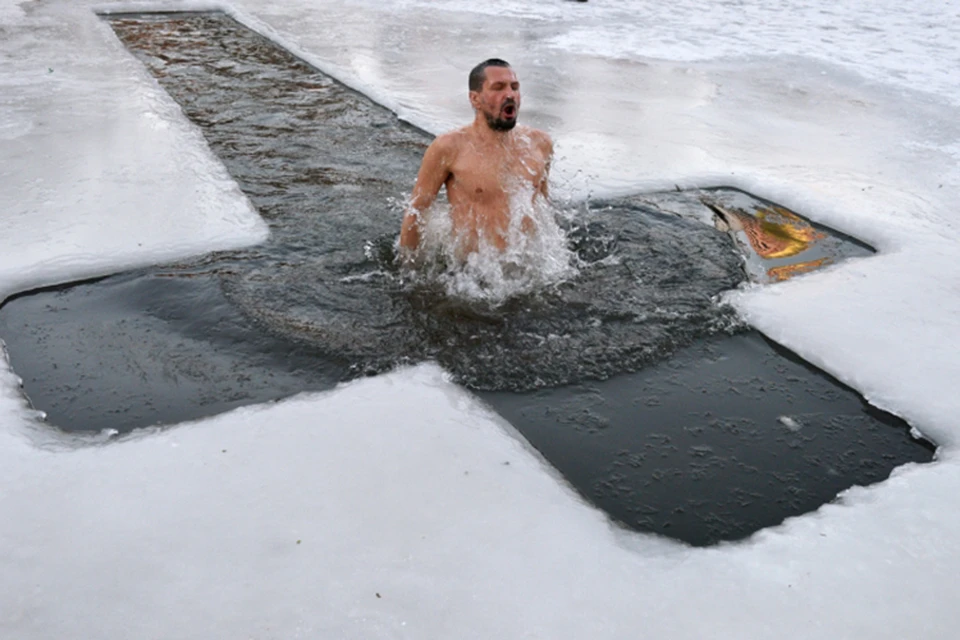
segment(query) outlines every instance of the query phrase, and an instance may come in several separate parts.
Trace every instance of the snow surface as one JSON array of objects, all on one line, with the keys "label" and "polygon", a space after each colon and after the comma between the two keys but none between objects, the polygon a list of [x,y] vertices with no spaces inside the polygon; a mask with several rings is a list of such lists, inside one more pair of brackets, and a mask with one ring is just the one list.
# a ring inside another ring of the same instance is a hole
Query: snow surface
[{"label": "snow surface", "polygon": [[[51,431],[26,404],[5,358],[0,363],[0,638],[587,638],[956,638],[960,519],[954,505],[960,486],[957,434],[960,318],[960,89],[960,3],[876,0],[868,4],[794,0],[718,2],[426,0],[237,0],[223,6],[238,18],[433,132],[467,121],[466,70],[492,54],[513,61],[523,83],[525,119],[550,130],[558,144],[553,191],[565,198],[714,183],[740,186],[873,243],[882,253],[775,286],[746,288],[729,296],[752,324],[895,413],[941,445],[936,464],[903,466],[886,483],[846,491],[837,502],[743,541],[705,550],[618,530],[571,492],[508,426],[430,364],[161,431],[80,441]],[[74,0],[0,1],[0,295],[261,240],[266,228],[180,111],[92,12],[92,8],[210,8],[186,2],[110,5]]]},{"label": "snow surface", "polygon": [[0,73],[0,207],[5,250],[0,255],[0,300],[21,290],[112,273],[118,270],[260,242],[266,237],[267,227],[205,143],[199,131],[185,122],[179,108],[113,35],[109,26],[91,16],[89,7],[60,6],[55,10],[25,2],[19,14],[6,7],[0,17],[12,16],[0,35],[4,55]]}]

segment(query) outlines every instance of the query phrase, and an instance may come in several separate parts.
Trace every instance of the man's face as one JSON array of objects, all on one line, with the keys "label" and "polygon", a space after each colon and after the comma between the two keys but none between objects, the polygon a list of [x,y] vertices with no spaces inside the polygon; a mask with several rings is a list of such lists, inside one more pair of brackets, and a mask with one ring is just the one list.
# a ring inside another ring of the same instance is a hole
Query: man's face
[{"label": "man's face", "polygon": [[519,81],[511,68],[491,66],[485,69],[485,80],[481,90],[470,92],[470,102],[476,110],[483,114],[489,127],[496,131],[509,131],[516,125],[520,103],[520,94]]}]

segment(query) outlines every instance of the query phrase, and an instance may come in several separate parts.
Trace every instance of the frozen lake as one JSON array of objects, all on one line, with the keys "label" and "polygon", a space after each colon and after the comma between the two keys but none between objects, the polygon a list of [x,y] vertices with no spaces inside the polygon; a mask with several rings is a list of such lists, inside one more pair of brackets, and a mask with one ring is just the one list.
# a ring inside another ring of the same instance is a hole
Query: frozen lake
[{"label": "frozen lake", "polygon": [[[742,288],[727,298],[748,322],[940,444],[935,464],[903,467],[884,483],[845,492],[836,503],[735,544],[705,551],[619,530],[563,486],[506,424],[434,366],[424,365],[158,432],[122,438],[66,436],[49,430],[24,404],[13,370],[3,368],[0,416],[3,462],[0,535],[8,580],[0,595],[0,629],[14,637],[183,637],[238,636],[461,637],[634,637],[638,628],[669,637],[855,637],[952,636],[958,623],[951,596],[960,557],[949,543],[960,531],[950,506],[960,481],[955,457],[957,294],[958,121],[956,3],[875,3],[867,8],[796,2],[650,5],[638,2],[492,2],[481,7],[459,2],[245,2],[226,7],[241,20],[434,134],[467,119],[464,71],[492,53],[510,59],[521,73],[527,122],[549,129],[559,144],[553,192],[569,201],[722,183],[750,191],[867,242],[879,253],[772,286]],[[105,5],[50,0],[1,7],[0,220],[8,246],[0,257],[1,295],[257,245],[268,230],[193,124],[91,11]],[[110,4],[117,10],[206,8],[196,3]],[[717,592],[690,617],[690,593]],[[213,622],[211,609],[235,612]]]},{"label": "frozen lake", "polygon": [[[855,393],[750,333],[714,298],[747,278],[766,283],[870,253],[869,249],[808,224],[791,213],[732,189],[655,194],[573,205],[556,213],[567,230],[577,273],[558,285],[502,303],[458,298],[429,286],[405,285],[393,262],[396,209],[389,195],[407,190],[427,137],[222,14],[152,14],[111,17],[111,25],[181,105],[272,228],[271,239],[257,247],[19,298],[0,310],[0,329],[28,395],[51,423],[69,431],[118,431],[199,418],[240,406],[273,400],[424,359],[435,359],[470,389],[498,391],[482,394],[583,496],[629,527],[701,545],[735,539],[818,507],[849,486],[882,480],[900,463],[928,460],[931,450],[910,438],[906,423],[867,406]],[[713,228],[740,228],[732,238]]]}]

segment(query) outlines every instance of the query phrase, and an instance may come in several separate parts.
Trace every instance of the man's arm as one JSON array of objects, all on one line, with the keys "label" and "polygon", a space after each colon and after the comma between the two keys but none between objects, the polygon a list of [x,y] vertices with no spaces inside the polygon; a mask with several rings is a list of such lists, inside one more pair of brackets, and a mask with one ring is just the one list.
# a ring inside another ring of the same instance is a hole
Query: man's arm
[{"label": "man's arm", "polygon": [[545,159],[543,175],[539,185],[538,189],[543,198],[549,200],[548,188],[549,176],[554,153],[553,143],[551,137],[546,132],[538,131],[538,143],[542,154]]},{"label": "man's arm", "polygon": [[422,215],[433,204],[441,188],[450,175],[453,155],[453,147],[449,135],[443,135],[435,140],[428,148],[424,155],[413,192],[401,226],[400,241],[401,251],[412,252],[419,248],[422,225]]}]

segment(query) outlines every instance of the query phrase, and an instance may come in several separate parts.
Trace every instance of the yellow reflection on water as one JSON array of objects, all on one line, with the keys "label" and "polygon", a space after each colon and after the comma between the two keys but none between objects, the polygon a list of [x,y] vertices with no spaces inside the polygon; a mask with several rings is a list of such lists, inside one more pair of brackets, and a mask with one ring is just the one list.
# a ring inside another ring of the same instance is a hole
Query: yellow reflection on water
[{"label": "yellow reflection on water", "polygon": [[767,272],[768,277],[773,281],[778,282],[786,280],[795,276],[810,272],[819,268],[830,262],[830,258],[824,257],[819,259],[795,264],[778,266],[770,269]]},{"label": "yellow reflection on water", "polygon": [[[704,203],[718,215],[717,225],[721,230],[741,232],[756,256],[765,260],[782,260],[797,256],[828,236],[791,211],[777,205],[759,206],[751,213],[738,208],[722,206],[705,198]],[[771,281],[776,282],[815,270],[831,262],[829,256],[816,259],[770,267],[765,273]]]}]

